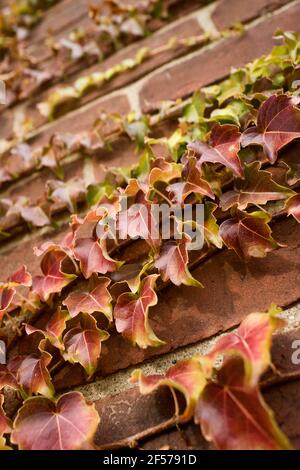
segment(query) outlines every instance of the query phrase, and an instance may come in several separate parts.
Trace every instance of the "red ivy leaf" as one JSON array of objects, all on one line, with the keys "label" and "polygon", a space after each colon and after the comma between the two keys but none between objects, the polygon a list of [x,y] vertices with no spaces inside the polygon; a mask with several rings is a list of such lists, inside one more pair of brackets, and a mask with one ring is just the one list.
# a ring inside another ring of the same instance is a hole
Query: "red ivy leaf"
[{"label": "red ivy leaf", "polygon": [[9,279],[10,283],[14,283],[18,285],[27,286],[25,287],[30,287],[32,283],[32,279],[30,274],[27,270],[26,266],[23,265],[16,271],[11,275]]},{"label": "red ivy leaf", "polygon": [[158,300],[154,288],[158,275],[150,275],[142,280],[138,294],[128,293],[121,294],[118,298],[114,311],[114,316],[116,324],[116,330],[120,333],[134,344],[144,349],[149,346],[158,347],[165,343],[156,337],[149,323],[148,314],[150,307],[156,305]]},{"label": "red ivy leaf", "polygon": [[1,390],[5,387],[9,387],[16,390],[19,388],[18,384],[14,376],[8,369],[6,365],[0,365],[0,390]]},{"label": "red ivy leaf", "polygon": [[0,322],[4,315],[7,311],[11,304],[13,299],[16,292],[15,288],[0,287]]},{"label": "red ivy leaf", "polygon": [[17,382],[21,388],[27,395],[40,394],[52,398],[55,392],[47,366],[51,363],[52,357],[49,353],[45,352],[40,356],[32,355],[17,357],[11,360],[8,365],[8,369],[13,373],[16,378]]},{"label": "red ivy leaf", "polygon": [[80,392],[70,392],[60,397],[56,403],[44,397],[36,397],[28,399],[20,409],[14,422],[14,431],[12,432],[11,439],[14,444],[18,445],[20,450],[74,450],[82,448],[85,444],[91,440],[96,430],[100,420],[94,404],[88,405]]},{"label": "red ivy leaf", "polygon": [[257,387],[250,387],[245,384],[245,377],[244,364],[242,358],[236,356],[227,361],[217,373],[217,380],[209,382],[202,393],[196,409],[196,422],[201,424],[202,433],[208,441],[213,441],[217,448],[223,450],[272,450],[291,449],[291,445],[276,424],[273,414],[264,401]]},{"label": "red ivy leaf", "polygon": [[92,314],[95,312],[101,312],[107,317],[109,321],[112,321],[112,311],[111,302],[112,298],[107,288],[111,281],[107,277],[97,278],[91,278],[88,286],[86,290],[73,292],[62,302],[68,309],[71,317],[76,317],[80,312],[85,313]]},{"label": "red ivy leaf", "polygon": [[184,170],[185,180],[184,182],[180,182],[169,185],[167,189],[170,193],[173,202],[177,204],[182,204],[189,194],[199,194],[202,196],[206,196],[215,199],[215,196],[213,192],[209,183],[203,178],[200,170],[197,166],[197,159],[194,157],[190,157],[187,162]]},{"label": "red ivy leaf", "polygon": [[47,301],[51,294],[61,292],[61,290],[76,278],[76,274],[67,274],[62,271],[62,264],[67,258],[65,251],[55,250],[53,251],[48,251],[42,260],[41,265],[41,269],[44,276],[35,276],[33,279],[33,291],[37,293],[43,301]]},{"label": "red ivy leaf", "polygon": [[207,144],[200,141],[196,141],[188,145],[188,148],[200,156],[198,164],[201,165],[205,162],[219,163],[230,169],[237,177],[243,177],[243,171],[238,154],[240,147],[240,137],[241,135],[237,126],[227,124],[223,125],[218,124],[211,130],[210,145]]},{"label": "red ivy leaf", "polygon": [[191,419],[193,415],[199,397],[206,383],[198,358],[191,358],[180,362],[168,370],[166,374],[162,375],[156,374],[157,375],[144,376],[141,370],[135,370],[132,375],[130,382],[139,384],[141,394],[146,395],[152,392],[160,386],[167,386],[175,389],[182,393],[185,397],[186,403],[186,408],[181,417],[183,421]]},{"label": "red ivy leaf", "polygon": [[296,195],[290,198],[287,202],[286,206],[288,214],[288,215],[292,215],[296,220],[296,221],[300,223],[300,194],[296,194]]},{"label": "red ivy leaf", "polygon": [[80,363],[85,370],[88,376],[92,376],[96,369],[101,352],[101,342],[107,340],[110,335],[105,331],[98,329],[96,320],[91,316],[87,314],[82,314],[80,318],[80,322],[78,326],[74,327],[65,334],[63,341],[65,348],[63,355],[66,360],[72,363]]},{"label": "red ivy leaf", "polygon": [[69,313],[65,310],[58,309],[51,317],[46,326],[45,330],[40,329],[36,328],[31,325],[25,325],[25,330],[28,335],[36,333],[40,333],[54,346],[59,349],[63,349],[62,338],[63,333],[66,328],[66,323],[69,318]]},{"label": "red ivy leaf", "polygon": [[75,241],[74,253],[75,257],[80,263],[80,267],[83,274],[86,279],[90,278],[93,273],[105,274],[109,272],[113,272],[117,270],[120,265],[119,262],[112,259],[107,252],[106,243],[105,239],[97,240],[91,237],[92,238],[80,238]]},{"label": "red ivy leaf", "polygon": [[228,248],[234,250],[240,258],[256,257],[259,258],[265,257],[267,253],[278,248],[280,245],[271,237],[271,230],[267,223],[270,222],[271,218],[268,214],[260,211],[249,214],[244,212],[238,212],[235,218],[227,220],[220,225],[220,235]]},{"label": "red ivy leaf", "polygon": [[241,210],[246,209],[249,204],[265,204],[270,201],[286,199],[294,193],[293,191],[274,182],[271,173],[266,171],[260,170],[261,164],[258,162],[254,162],[248,165],[245,165],[245,179],[236,181],[234,191],[229,191],[222,195],[220,199],[220,204],[223,210],[225,211],[236,205]]},{"label": "red ivy leaf", "polygon": [[241,141],[243,147],[251,145],[258,145],[262,146],[267,157],[271,163],[275,163],[277,159],[279,150],[295,139],[300,137],[300,110],[294,106],[293,99],[285,95],[271,95],[261,106],[258,113],[257,126],[249,128],[243,133]]},{"label": "red ivy leaf", "polygon": [[167,242],[162,245],[161,253],[155,262],[155,267],[160,271],[163,281],[171,280],[173,284],[178,286],[182,284],[198,287],[203,287],[200,282],[193,278],[188,269],[188,252],[187,248],[191,240],[189,236],[183,233],[181,240],[172,240]]},{"label": "red ivy leaf", "polygon": [[277,316],[281,310],[272,305],[268,313],[252,313],[243,321],[237,331],[230,333],[219,339],[219,340],[210,352],[204,357],[205,363],[207,359],[211,361],[212,367],[216,358],[219,354],[227,356],[239,354],[244,358],[245,364],[245,378],[248,384],[253,386],[257,385],[259,378],[271,363],[271,358],[270,351],[273,333],[278,329],[284,326],[286,322]]}]

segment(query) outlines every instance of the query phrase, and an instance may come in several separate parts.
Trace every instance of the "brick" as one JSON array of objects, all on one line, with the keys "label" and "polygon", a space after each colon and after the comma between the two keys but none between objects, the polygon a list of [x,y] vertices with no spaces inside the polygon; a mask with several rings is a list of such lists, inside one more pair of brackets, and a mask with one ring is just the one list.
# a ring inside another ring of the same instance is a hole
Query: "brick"
[{"label": "brick", "polygon": [[[73,84],[75,79],[81,76],[89,75],[94,72],[104,71],[117,64],[121,61],[127,58],[133,57],[138,50],[142,47],[149,47],[152,49],[160,46],[166,43],[170,37],[176,36],[181,39],[188,36],[201,34],[202,30],[197,21],[193,19],[180,23],[180,30],[176,25],[164,32],[146,38],[132,45],[122,49],[103,62],[83,70],[78,74],[70,79],[65,81],[64,85]],[[120,75],[100,88],[100,89],[88,94],[81,100],[80,105],[81,105],[106,94],[136,80],[156,68],[183,54],[188,50],[184,47],[179,47],[174,50],[160,54],[128,72]],[[32,119],[35,127],[37,127],[45,123],[46,119],[41,115],[36,108],[36,103],[45,100],[49,94],[55,90],[57,85],[38,96],[34,102],[27,106],[26,114]]]},{"label": "brick", "polygon": [[157,72],[146,80],[140,92],[140,100],[142,111],[146,113],[155,111],[159,108],[162,101],[169,100],[174,100],[185,97],[202,87],[220,80],[229,74],[232,67],[237,68],[242,66],[260,56],[271,51],[274,41],[272,37],[275,31],[279,28],[283,30],[294,30],[300,32],[300,28],[298,19],[300,14],[300,7],[299,3],[279,14],[275,15],[261,23],[248,29],[241,36],[224,40],[215,46],[202,51],[175,65],[168,67],[163,71]]},{"label": "brick", "polygon": [[[205,285],[204,289],[181,286],[177,288],[173,286],[167,287],[160,293],[158,305],[150,310],[150,322],[157,336],[167,342],[162,348],[149,348],[145,350],[134,348],[119,335],[113,333],[108,341],[103,344],[102,358],[99,363],[98,375],[105,376],[178,348],[190,344],[206,339],[236,326],[252,311],[266,311],[272,303],[285,307],[300,299],[300,280],[298,267],[300,226],[292,220],[281,220],[274,225],[274,236],[276,240],[287,245],[263,259],[253,259],[246,263],[240,260],[233,252],[226,249],[216,254],[193,271],[193,275]],[[86,379],[80,366],[71,366],[62,370],[56,377],[56,385],[58,389],[71,387],[83,383]]]},{"label": "brick", "polygon": [[212,20],[220,31],[230,27],[238,22],[244,23],[259,17],[263,17],[267,13],[274,11],[290,2],[292,0],[253,0],[250,2],[242,2],[239,0],[229,0],[231,1],[221,0],[216,5],[216,7],[212,14]]}]

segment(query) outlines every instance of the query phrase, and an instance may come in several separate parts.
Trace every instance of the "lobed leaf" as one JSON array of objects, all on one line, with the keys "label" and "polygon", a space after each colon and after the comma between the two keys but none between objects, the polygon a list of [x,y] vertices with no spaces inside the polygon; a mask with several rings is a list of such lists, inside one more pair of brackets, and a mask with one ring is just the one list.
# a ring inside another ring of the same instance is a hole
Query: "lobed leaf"
[{"label": "lobed leaf", "polygon": [[209,441],[213,441],[217,448],[221,450],[287,450],[292,448],[287,438],[281,431],[275,421],[273,413],[268,407],[259,391],[258,387],[246,385],[244,363],[240,357],[235,356],[229,359],[217,373],[216,380],[209,382],[206,386],[197,404],[195,416],[196,422],[200,423],[203,435]]},{"label": "lobed leaf", "polygon": [[156,337],[149,323],[148,315],[149,313],[149,308],[156,305],[158,301],[157,296],[154,290],[155,285],[158,275],[149,275],[142,280],[138,294],[128,293],[121,294],[118,298],[114,311],[115,322],[117,331],[130,341],[141,348],[145,349],[149,346],[156,347],[160,346],[165,343]]},{"label": "lobed leaf", "polygon": [[19,410],[16,418],[14,422],[14,429],[11,436],[12,443],[18,445],[20,450],[74,450],[82,448],[86,443],[90,442],[96,430],[100,420],[94,405],[88,405],[80,392],[70,392],[61,396],[56,402],[44,397],[39,397],[29,398]]},{"label": "lobed leaf", "polygon": [[243,134],[241,140],[243,148],[252,145],[258,145],[262,146],[267,157],[272,164],[276,162],[280,150],[289,143],[295,139],[300,137],[300,111],[295,105],[295,100],[286,95],[273,95],[261,105],[258,113],[257,126],[248,128]]},{"label": "lobed leaf", "polygon": [[206,382],[198,358],[192,358],[181,361],[173,367],[172,367],[163,375],[156,374],[156,375],[145,376],[140,369],[134,371],[129,382],[139,384],[140,393],[144,395],[151,393],[159,387],[162,386],[167,386],[180,392],[184,395],[186,402],[186,408],[180,417],[182,421],[188,421],[193,415],[196,405],[201,393],[205,386]]},{"label": "lobed leaf", "polygon": [[280,246],[271,236],[271,230],[268,224],[272,218],[269,215],[260,211],[249,214],[245,212],[238,212],[236,216],[223,222],[220,227],[220,235],[228,248],[234,250],[240,258],[244,258],[255,257],[260,258],[265,257],[267,253],[276,249]]}]

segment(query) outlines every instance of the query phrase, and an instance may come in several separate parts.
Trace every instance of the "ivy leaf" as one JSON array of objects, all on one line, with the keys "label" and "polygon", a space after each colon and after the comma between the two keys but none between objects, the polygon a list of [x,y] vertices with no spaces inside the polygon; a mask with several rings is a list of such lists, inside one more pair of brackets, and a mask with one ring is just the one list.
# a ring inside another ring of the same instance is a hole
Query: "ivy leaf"
[{"label": "ivy leaf", "polygon": [[118,214],[117,225],[119,236],[122,240],[129,238],[133,239],[140,238],[144,239],[155,251],[160,244],[159,235],[156,222],[151,209],[151,205],[146,200],[144,195],[140,192],[137,196],[136,203],[134,204],[125,211],[123,211]]},{"label": "ivy leaf", "polygon": [[182,169],[182,165],[177,163],[172,163],[168,162],[163,158],[157,158],[153,163],[153,167],[150,172],[149,179],[149,185],[154,186],[156,182],[160,182],[169,183],[171,180],[176,179],[181,177]]},{"label": "ivy leaf", "polygon": [[72,363],[80,363],[89,377],[93,375],[97,367],[99,358],[101,353],[101,342],[107,340],[110,335],[105,331],[98,329],[96,320],[91,316],[87,314],[81,314],[79,324],[70,330],[64,335],[63,342],[65,349],[63,353],[64,359]]},{"label": "ivy leaf", "polygon": [[218,207],[218,205],[211,202],[205,202],[204,209],[204,236],[207,243],[215,246],[221,250],[223,243],[222,239],[219,233],[219,225],[217,224],[217,220],[214,213]]},{"label": "ivy leaf", "polygon": [[249,214],[245,212],[238,212],[236,216],[223,222],[220,227],[220,235],[228,248],[234,250],[240,258],[244,258],[255,257],[260,258],[265,257],[267,253],[276,249],[280,246],[271,236],[271,230],[268,224],[272,218],[269,215],[260,211]]},{"label": "ivy leaf", "polygon": [[6,365],[1,365],[0,363],[0,391],[5,387],[9,387],[13,389],[18,390],[19,387],[17,382],[14,376],[8,369]]},{"label": "ivy leaf", "polygon": [[208,441],[213,441],[217,448],[221,450],[272,450],[291,449],[291,445],[276,424],[273,414],[264,401],[257,387],[251,387],[246,385],[243,359],[236,356],[227,361],[217,373],[217,379],[208,383],[201,396],[196,409],[196,422],[201,424],[202,433]]},{"label": "ivy leaf", "polygon": [[116,261],[111,258],[107,252],[106,243],[105,239],[97,240],[91,237],[83,238],[76,239],[75,243],[74,252],[75,257],[80,263],[80,267],[81,271],[86,279],[90,278],[93,273],[105,274],[109,272],[113,272],[117,270],[120,265],[120,262]]},{"label": "ivy leaf", "polygon": [[142,265],[137,263],[138,264],[127,264],[121,267],[116,273],[112,273],[111,277],[113,281],[117,283],[126,282],[132,293],[135,294],[137,293],[140,287],[141,281],[142,276],[147,273],[148,269],[153,266],[153,260],[151,255],[148,260]]},{"label": "ivy leaf", "polygon": [[155,375],[145,376],[140,369],[134,371],[131,377],[130,382],[134,384],[136,383],[139,385],[140,393],[144,395],[150,394],[160,386],[167,386],[180,392],[184,395],[186,402],[186,407],[183,414],[180,417],[182,421],[187,421],[192,418],[195,408],[201,393],[205,386],[206,382],[198,358],[192,358],[181,361],[173,367],[168,370],[166,374],[162,375],[157,374]]},{"label": "ivy leaf", "polygon": [[96,430],[100,420],[94,404],[88,405],[80,392],[69,392],[60,397],[56,403],[47,398],[41,397],[29,398],[19,410],[16,418],[14,422],[14,429],[11,436],[12,443],[18,445],[20,450],[74,450],[82,448],[85,444],[91,440]]},{"label": "ivy leaf", "polygon": [[7,311],[11,304],[13,300],[15,293],[16,292],[14,288],[0,287],[0,320],[1,320]]},{"label": "ivy leaf", "polygon": [[30,287],[32,284],[32,278],[25,265],[24,265],[19,268],[10,276],[9,281],[10,284],[21,285],[21,286]]},{"label": "ivy leaf", "polygon": [[35,276],[33,279],[33,291],[37,293],[42,300],[46,302],[49,298],[51,294],[62,292],[60,291],[77,277],[75,274],[69,274],[62,272],[62,267],[63,263],[67,258],[66,252],[58,250],[48,251],[43,258],[41,264],[41,270],[44,276]]},{"label": "ivy leaf", "polygon": [[63,203],[69,210],[73,214],[76,210],[76,203],[81,200],[85,200],[86,194],[86,190],[85,186],[84,181],[79,178],[74,178],[66,182],[53,180],[48,181],[47,184],[48,196],[51,201],[58,203]]},{"label": "ivy leaf", "polygon": [[277,315],[281,310],[272,305],[268,313],[253,313],[247,316],[245,320],[242,322],[237,331],[230,333],[219,339],[211,351],[205,356],[204,360],[212,361],[212,365],[219,354],[226,357],[239,354],[244,358],[245,364],[245,380],[249,386],[254,386],[258,384],[258,381],[263,372],[265,372],[271,362],[271,356],[270,352],[272,340],[272,336],[275,331],[283,327],[286,323]]},{"label": "ivy leaf", "polygon": [[51,377],[47,368],[53,358],[49,353],[43,352],[40,357],[36,355],[20,356],[14,358],[9,362],[8,367],[10,371],[16,378],[17,382],[21,389],[27,395],[40,394],[50,398],[54,396],[55,391],[51,381]]},{"label": "ivy leaf", "polygon": [[287,201],[286,206],[288,214],[288,215],[292,215],[295,219],[296,221],[300,223],[300,194],[296,194],[296,195],[292,197]]},{"label": "ivy leaf", "polygon": [[72,292],[62,303],[67,307],[72,318],[76,316],[80,313],[85,313],[92,314],[95,312],[101,312],[107,317],[109,321],[112,321],[112,311],[111,302],[112,298],[107,288],[111,281],[105,277],[100,278],[96,277],[92,277],[86,290]]},{"label": "ivy leaf", "polygon": [[44,330],[36,328],[34,326],[26,324],[25,326],[25,330],[28,335],[36,333],[40,333],[55,347],[59,349],[63,349],[62,338],[63,333],[66,328],[66,323],[69,318],[69,313],[65,310],[59,308],[55,312],[51,317],[48,322]]},{"label": "ivy leaf", "polygon": [[141,348],[145,349],[149,346],[156,347],[163,345],[165,343],[158,339],[154,333],[149,323],[148,315],[150,307],[156,305],[158,301],[157,296],[154,290],[158,275],[149,275],[142,280],[138,294],[128,293],[121,294],[118,298],[114,311],[114,315],[117,331],[120,333],[135,345],[137,345]]},{"label": "ivy leaf", "polygon": [[186,163],[184,170],[185,180],[184,182],[180,182],[169,185],[167,189],[170,193],[173,202],[177,204],[181,204],[186,200],[187,196],[193,193],[195,194],[199,194],[202,196],[206,196],[215,199],[215,196],[209,183],[203,178],[200,170],[197,166],[197,159],[194,157],[190,157]]},{"label": "ivy leaf", "polygon": [[196,141],[188,145],[188,149],[193,151],[200,157],[198,165],[202,165],[204,162],[219,163],[231,170],[235,176],[243,177],[243,171],[238,154],[240,147],[240,137],[241,135],[237,126],[227,124],[223,125],[216,124],[211,132],[210,141],[210,145],[207,144],[200,141]]},{"label": "ivy leaf", "polygon": [[188,269],[188,246],[191,242],[191,238],[187,234],[182,234],[182,240],[171,240],[163,244],[161,250],[159,257],[155,260],[155,266],[160,272],[164,282],[170,280],[174,285],[178,286],[182,284],[190,286],[203,287],[200,282],[193,278]]},{"label": "ivy leaf", "polygon": [[3,395],[0,394],[0,437],[1,439],[3,435],[6,434],[10,433],[12,429],[12,424],[10,420],[6,415],[3,409],[4,398]]},{"label": "ivy leaf", "polygon": [[300,137],[300,110],[294,106],[294,101],[286,95],[273,95],[263,103],[259,110],[257,122],[257,126],[248,128],[243,134],[241,142],[243,147],[251,145],[258,145],[262,146],[267,157],[272,164],[276,162],[278,156],[278,152],[286,145],[295,139]]},{"label": "ivy leaf", "polygon": [[22,197],[22,196],[17,198],[15,202],[5,198],[1,200],[1,204],[5,209],[6,213],[6,217],[13,216],[21,217],[24,221],[36,227],[43,227],[50,224],[50,219],[46,214],[41,207],[37,206],[30,206],[29,201],[26,197]]},{"label": "ivy leaf", "polygon": [[220,199],[220,204],[223,210],[226,211],[236,205],[241,210],[246,209],[249,204],[260,205],[265,204],[269,201],[272,201],[285,199],[295,193],[291,190],[278,184],[272,180],[272,175],[267,171],[260,170],[261,164],[258,162],[254,162],[248,165],[246,163],[244,169],[245,175],[244,179],[236,180],[235,184],[235,188],[233,191],[229,191],[222,195]]}]

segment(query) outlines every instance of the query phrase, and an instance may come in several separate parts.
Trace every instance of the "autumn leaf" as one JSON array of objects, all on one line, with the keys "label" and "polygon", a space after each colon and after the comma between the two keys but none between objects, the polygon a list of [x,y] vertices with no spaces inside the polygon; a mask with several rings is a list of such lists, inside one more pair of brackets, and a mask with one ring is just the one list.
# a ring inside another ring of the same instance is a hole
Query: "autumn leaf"
[{"label": "autumn leaf", "polygon": [[12,303],[15,293],[16,292],[14,288],[0,287],[0,322],[3,317]]},{"label": "autumn leaf", "polygon": [[71,282],[78,277],[74,274],[69,274],[62,272],[62,267],[63,263],[67,258],[66,252],[58,250],[48,251],[43,258],[41,264],[41,270],[44,276],[35,276],[33,279],[33,291],[37,293],[42,300],[46,302],[49,298],[51,294],[58,293],[66,286]]},{"label": "autumn leaf", "polygon": [[223,244],[222,238],[219,233],[219,225],[217,224],[217,220],[214,213],[218,207],[217,204],[207,201],[204,205],[204,237],[206,241],[209,245],[211,244],[220,249],[222,248]]},{"label": "autumn leaf", "polygon": [[127,210],[122,211],[118,214],[117,225],[120,239],[126,240],[128,237],[132,239],[142,238],[155,250],[157,249],[160,243],[158,230],[156,221],[153,213],[151,204],[147,201],[144,194],[141,192],[137,194],[135,203],[130,206]]},{"label": "autumn leaf", "polygon": [[32,283],[32,278],[30,274],[27,270],[26,265],[25,267],[24,265],[19,268],[10,276],[9,281],[10,284],[21,285],[21,286],[30,287]]},{"label": "autumn leaf", "polygon": [[151,256],[146,262],[142,264],[126,264],[122,266],[119,270],[111,275],[112,280],[118,283],[126,282],[132,293],[136,294],[140,288],[141,280],[144,274],[146,274],[148,270],[153,266],[153,260]]},{"label": "autumn leaf", "polygon": [[105,274],[109,272],[113,272],[117,270],[120,265],[119,262],[112,259],[107,252],[105,239],[98,240],[91,237],[87,238],[80,238],[75,240],[74,254],[76,259],[80,262],[80,267],[81,271],[86,279],[90,278],[93,273]]},{"label": "autumn leaf", "polygon": [[212,367],[219,354],[226,357],[232,355],[239,354],[244,358],[245,364],[245,380],[249,386],[253,386],[257,385],[259,378],[266,370],[271,363],[271,356],[270,352],[273,333],[284,326],[285,322],[277,315],[281,310],[272,305],[268,313],[253,313],[247,316],[237,330],[220,338],[210,352],[203,357],[207,365],[207,360],[211,361]]},{"label": "autumn leaf", "polygon": [[221,208],[225,211],[236,205],[241,210],[246,209],[249,204],[258,205],[265,204],[269,201],[273,201],[285,199],[295,193],[291,190],[278,184],[272,180],[272,175],[267,171],[260,170],[261,164],[258,162],[254,162],[248,165],[245,165],[244,170],[245,175],[244,179],[236,180],[235,183],[235,189],[227,192],[222,195],[220,199]]},{"label": "autumn leaf", "polygon": [[81,314],[78,325],[73,328],[66,333],[63,338],[63,342],[65,349],[63,353],[63,358],[73,364],[77,363],[81,364],[89,377],[93,375],[97,367],[99,358],[101,353],[101,342],[107,340],[109,336],[108,332],[98,329],[96,320],[91,315],[85,314]]},{"label": "autumn leaf", "polygon": [[155,266],[160,272],[164,282],[170,280],[174,285],[178,286],[182,284],[190,286],[203,287],[201,283],[192,276],[188,269],[188,246],[191,242],[191,238],[187,234],[182,234],[182,238],[179,240],[172,240],[168,241],[162,245],[161,251],[155,262]]},{"label": "autumn leaf", "polygon": [[273,413],[268,407],[259,391],[258,387],[251,387],[246,384],[243,358],[236,356],[226,361],[217,374],[216,380],[209,382],[202,393],[197,405],[195,416],[196,422],[200,424],[204,437],[209,441],[213,441],[216,447],[221,450],[273,450],[292,449],[288,440],[278,427],[275,421]]},{"label": "autumn leaf", "polygon": [[50,398],[54,396],[54,387],[53,387],[50,374],[47,368],[52,360],[52,356],[49,353],[45,352],[40,356],[36,355],[18,356],[9,361],[8,366],[9,371],[14,375],[21,390],[27,395],[40,394]]},{"label": "autumn leaf", "polygon": [[203,197],[204,196],[210,197],[211,199],[215,199],[215,196],[209,183],[204,179],[200,170],[197,166],[197,159],[194,157],[189,157],[184,169],[184,173],[185,181],[182,181],[169,185],[167,189],[171,196],[172,201],[177,204],[182,204],[185,200],[190,194],[199,194]]},{"label": "autumn leaf", "polygon": [[76,208],[76,203],[85,198],[86,192],[84,181],[78,178],[74,178],[66,182],[51,180],[47,182],[47,186],[48,196],[50,200],[57,203],[64,204],[68,208],[71,213],[75,212]]},{"label": "autumn leaf", "polygon": [[19,410],[16,418],[14,422],[14,429],[11,436],[12,443],[18,445],[20,450],[74,450],[79,449],[92,440],[100,420],[94,404],[88,405],[80,392],[70,392],[61,396],[56,402],[44,397],[37,397],[29,398]]},{"label": "autumn leaf", "polygon": [[62,336],[66,328],[66,323],[70,318],[68,311],[58,308],[52,315],[49,320],[44,330],[40,329],[28,324],[25,325],[25,330],[28,336],[35,333],[39,333],[43,335],[53,346],[59,349],[63,349]]},{"label": "autumn leaf", "polygon": [[112,321],[112,311],[111,302],[112,298],[107,288],[111,281],[105,277],[97,278],[99,277],[92,277],[87,288],[88,289],[72,292],[62,303],[67,307],[71,317],[77,316],[80,312],[92,314],[95,312],[101,312],[107,317],[109,321]]},{"label": "autumn leaf", "polygon": [[223,222],[220,227],[220,235],[228,248],[234,250],[240,258],[246,258],[253,257],[260,258],[265,257],[267,253],[276,249],[280,246],[271,236],[271,230],[268,224],[272,218],[269,215],[260,211],[249,214],[245,212],[238,212],[236,216]]},{"label": "autumn leaf", "polygon": [[141,370],[135,370],[132,375],[130,381],[131,383],[139,385],[140,393],[144,395],[151,393],[159,387],[162,386],[167,386],[180,392],[184,395],[186,402],[186,408],[180,417],[180,421],[188,421],[192,417],[198,400],[201,393],[205,386],[206,382],[198,358],[192,358],[181,361],[177,364],[169,369],[164,375],[154,374],[156,375],[145,376]]},{"label": "autumn leaf", "polygon": [[300,194],[296,194],[296,195],[292,197],[287,201],[286,206],[288,214],[288,215],[292,215],[295,219],[296,221],[300,223]]},{"label": "autumn leaf", "polygon": [[176,179],[181,177],[182,169],[182,165],[177,163],[172,162],[172,163],[168,162],[163,158],[159,157],[153,162],[152,169],[149,175],[149,185],[154,186],[156,182],[160,182],[169,183],[171,180]]},{"label": "autumn leaf", "polygon": [[198,163],[199,167],[205,162],[216,163],[220,163],[232,171],[236,177],[243,177],[243,171],[238,154],[240,147],[240,137],[241,135],[237,126],[227,124],[223,125],[218,124],[211,130],[210,145],[200,141],[196,141],[188,145],[188,149],[194,151],[196,155],[200,156]]},{"label": "autumn leaf", "polygon": [[128,293],[121,294],[118,298],[114,311],[114,315],[117,331],[134,344],[139,346],[141,348],[145,349],[149,346],[157,347],[163,345],[163,341],[159,340],[154,333],[149,323],[148,315],[149,313],[149,308],[156,305],[158,300],[154,289],[158,275],[149,275],[142,280],[138,294]]},{"label": "autumn leaf", "polygon": [[262,146],[267,157],[272,164],[276,162],[280,150],[289,143],[295,139],[300,137],[300,110],[294,104],[293,99],[286,95],[273,95],[260,106],[257,121],[257,126],[248,128],[243,134],[241,140],[242,146],[246,147],[250,145],[257,145]]},{"label": "autumn leaf", "polygon": [[6,217],[13,216],[21,217],[24,221],[36,227],[43,227],[50,224],[50,219],[41,207],[37,206],[29,206],[29,200],[25,197],[20,196],[15,201],[5,198],[1,200],[1,205],[5,208],[5,212]]},{"label": "autumn leaf", "polygon": [[0,391],[5,387],[9,387],[13,389],[18,390],[19,387],[17,382],[14,376],[9,370],[6,365],[4,365],[0,364]]}]

